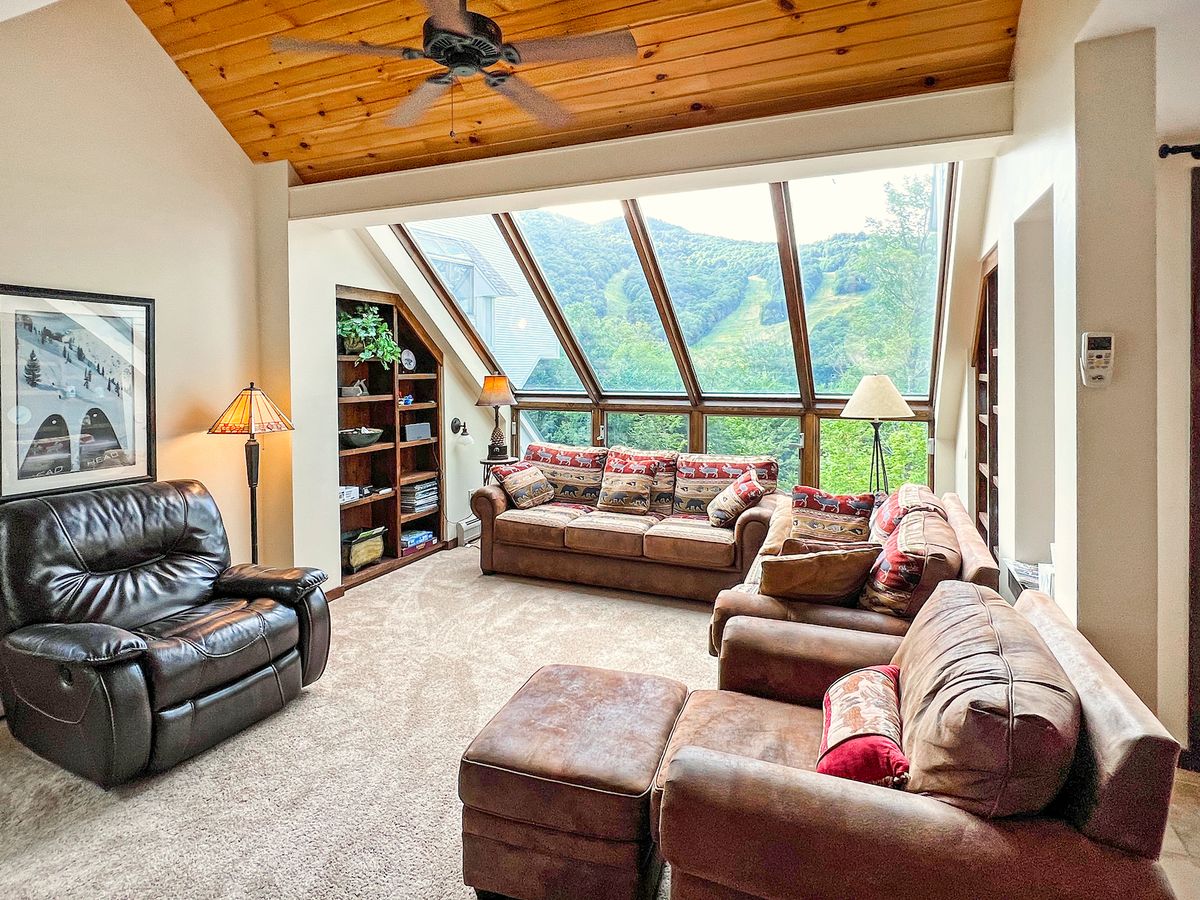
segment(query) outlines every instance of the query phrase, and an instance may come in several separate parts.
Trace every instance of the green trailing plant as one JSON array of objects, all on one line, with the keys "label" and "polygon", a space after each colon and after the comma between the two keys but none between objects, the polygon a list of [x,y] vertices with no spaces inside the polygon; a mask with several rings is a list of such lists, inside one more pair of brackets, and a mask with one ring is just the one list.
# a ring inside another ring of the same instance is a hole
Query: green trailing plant
[{"label": "green trailing plant", "polygon": [[354,313],[339,312],[336,332],[343,340],[347,352],[359,352],[359,360],[355,363],[376,360],[382,365],[392,365],[399,361],[402,351],[394,339],[386,322],[375,308],[365,304],[359,306]]}]

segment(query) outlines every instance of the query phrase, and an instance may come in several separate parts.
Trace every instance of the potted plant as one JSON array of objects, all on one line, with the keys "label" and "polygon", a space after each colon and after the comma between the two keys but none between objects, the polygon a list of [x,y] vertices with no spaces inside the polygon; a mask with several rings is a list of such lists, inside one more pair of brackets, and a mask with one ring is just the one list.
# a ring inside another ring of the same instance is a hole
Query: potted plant
[{"label": "potted plant", "polygon": [[365,304],[359,306],[354,313],[339,312],[336,333],[342,338],[344,348],[347,353],[359,353],[359,359],[356,363],[364,361],[377,360],[383,365],[390,365],[399,361],[402,351],[394,339],[386,322],[375,308]]}]

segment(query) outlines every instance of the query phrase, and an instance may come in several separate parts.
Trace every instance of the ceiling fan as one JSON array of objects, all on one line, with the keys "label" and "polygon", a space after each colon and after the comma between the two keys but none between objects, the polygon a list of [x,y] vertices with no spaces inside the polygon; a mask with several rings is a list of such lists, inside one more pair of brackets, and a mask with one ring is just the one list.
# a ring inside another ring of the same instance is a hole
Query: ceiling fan
[{"label": "ceiling fan", "polygon": [[560,36],[510,43],[504,43],[500,27],[492,18],[466,10],[466,0],[422,0],[430,14],[423,27],[422,49],[375,44],[310,41],[281,37],[271,41],[274,50],[319,53],[341,53],[412,60],[427,59],[446,68],[419,85],[387,119],[389,124],[400,127],[414,124],[452,85],[456,79],[481,74],[485,84],[550,127],[561,127],[571,116],[560,104],[513,72],[486,70],[501,61],[513,65],[636,55],[637,43],[628,28],[612,32]]}]

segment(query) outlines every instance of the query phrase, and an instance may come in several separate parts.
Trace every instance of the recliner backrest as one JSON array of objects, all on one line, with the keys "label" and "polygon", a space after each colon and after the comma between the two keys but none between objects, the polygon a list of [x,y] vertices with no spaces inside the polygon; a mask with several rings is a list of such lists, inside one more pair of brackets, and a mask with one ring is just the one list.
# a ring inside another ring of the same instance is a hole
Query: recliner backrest
[{"label": "recliner backrest", "polygon": [[197,481],[167,481],[102,488],[48,497],[19,499],[0,506],[0,637],[24,625],[47,622],[100,622],[130,629],[208,601],[216,578],[230,565],[229,545],[219,510],[206,488]]}]

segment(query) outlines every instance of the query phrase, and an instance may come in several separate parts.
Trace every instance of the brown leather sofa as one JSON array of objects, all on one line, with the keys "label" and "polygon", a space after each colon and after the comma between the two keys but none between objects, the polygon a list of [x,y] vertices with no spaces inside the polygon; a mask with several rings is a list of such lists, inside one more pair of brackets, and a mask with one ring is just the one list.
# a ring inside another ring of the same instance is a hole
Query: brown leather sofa
[{"label": "brown leather sofa", "polygon": [[[1025,591],[1015,607],[1034,627],[1077,692],[1081,709],[1074,762],[1068,760],[1065,784],[1042,814],[988,819],[934,797],[817,774],[814,768],[823,725],[822,698],[829,683],[852,670],[891,661],[902,644],[898,636],[744,617],[729,622],[721,648],[719,690],[692,693],[669,743],[652,797],[662,854],[672,866],[672,900],[744,900],[748,898],[845,898],[890,900],[956,898],[1169,898],[1174,896],[1157,859],[1161,850],[1179,747],[1140,700],[1045,595]],[[952,582],[938,591],[966,589]]]},{"label": "brown leather sofa", "polygon": [[[761,558],[754,561],[746,581],[719,594],[716,599],[709,634],[709,653],[714,656],[719,655],[724,632],[729,622],[737,616],[819,625],[887,635],[901,636],[907,632],[910,623],[909,619],[852,606],[840,606],[784,599],[759,593],[758,586]],[[957,539],[962,562],[957,580],[999,590],[999,568],[957,494],[947,493],[942,498],[948,521]]]},{"label": "brown leather sofa", "polygon": [[481,568],[484,574],[504,573],[712,602],[719,592],[743,581],[765,538],[770,520],[777,505],[790,503],[790,496],[777,492],[764,497],[757,506],[742,513],[732,529],[712,527],[706,520],[672,517],[664,520],[656,517],[594,511],[585,512],[573,504],[551,503],[528,510],[513,509],[503,489],[493,484],[474,491],[471,508],[481,521]]},{"label": "brown leather sofa", "polygon": [[219,511],[205,487],[196,481],[172,481],[89,490],[52,497],[16,500],[0,507],[0,690],[12,734],[35,753],[104,787],[118,784],[145,772],[159,772],[208,748],[278,710],[324,672],[330,637],[328,606],[320,586],[327,576],[317,568],[274,569],[255,565],[230,565],[230,549]]}]

